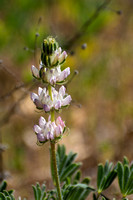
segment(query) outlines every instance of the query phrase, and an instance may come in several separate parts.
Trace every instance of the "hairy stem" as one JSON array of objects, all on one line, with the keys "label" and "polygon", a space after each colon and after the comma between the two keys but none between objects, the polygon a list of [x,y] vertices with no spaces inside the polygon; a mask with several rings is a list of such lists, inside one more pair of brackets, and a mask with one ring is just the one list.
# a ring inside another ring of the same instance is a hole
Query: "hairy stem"
[{"label": "hairy stem", "polygon": [[52,101],[53,101],[52,90],[52,89],[51,85],[48,85],[48,87],[49,95]]},{"label": "hairy stem", "polygon": [[[58,199],[61,200],[62,200],[62,196],[61,192],[60,181],[58,171],[56,157],[55,142],[54,144],[51,140],[50,144],[51,146],[51,158],[53,166],[54,171],[54,175],[57,191],[58,195]],[[52,95],[52,88],[50,84],[48,87],[49,95],[51,98],[51,100],[53,100]],[[53,122],[55,120],[54,111],[53,109],[51,112],[51,121]]]},{"label": "hairy stem", "polygon": [[62,197],[60,183],[59,176],[57,167],[56,154],[55,147],[55,143],[52,143],[51,141],[51,157],[53,165],[54,171],[54,176],[56,184],[57,191],[58,195],[58,199],[61,200],[62,200]]}]

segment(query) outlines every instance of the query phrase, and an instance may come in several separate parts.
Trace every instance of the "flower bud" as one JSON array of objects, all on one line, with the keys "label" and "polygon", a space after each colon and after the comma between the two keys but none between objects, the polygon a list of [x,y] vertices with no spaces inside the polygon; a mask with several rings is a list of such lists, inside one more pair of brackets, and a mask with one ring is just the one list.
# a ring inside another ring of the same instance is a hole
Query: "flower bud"
[{"label": "flower bud", "polygon": [[58,44],[54,38],[50,36],[51,37],[47,37],[47,39],[44,39],[42,50],[42,53],[46,55],[51,55],[55,52],[58,47]]}]

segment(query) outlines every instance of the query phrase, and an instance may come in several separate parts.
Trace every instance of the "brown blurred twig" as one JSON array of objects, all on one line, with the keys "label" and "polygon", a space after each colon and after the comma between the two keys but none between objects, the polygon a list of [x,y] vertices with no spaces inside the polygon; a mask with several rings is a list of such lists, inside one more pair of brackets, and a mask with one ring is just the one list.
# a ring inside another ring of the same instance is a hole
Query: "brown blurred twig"
[{"label": "brown blurred twig", "polygon": [[23,83],[21,84],[19,84],[14,87],[14,88],[4,95],[0,96],[0,101],[1,101],[5,100],[13,94],[13,93],[21,88],[25,87],[25,84]]},{"label": "brown blurred twig", "polygon": [[21,101],[25,99],[28,94],[29,96],[29,91],[33,89],[32,88],[36,85],[34,84],[33,84],[28,88],[30,89],[25,90],[25,93],[21,95],[17,102],[16,102],[10,107],[8,111],[4,116],[0,122],[0,127],[4,126],[7,122],[8,123],[12,115],[15,113],[17,106],[20,106],[18,105],[22,102]]},{"label": "brown blurred twig", "polygon": [[34,63],[36,64],[37,57],[36,59],[37,55],[37,48],[38,50],[37,45],[37,40],[39,36],[39,33],[38,32],[40,24],[42,20],[42,17],[39,17],[37,26],[35,35],[34,48]]},{"label": "brown blurred twig", "polygon": [[15,87],[5,94],[1,96],[0,97],[0,101],[2,101],[11,96],[15,91],[21,89],[19,88],[25,87],[25,84],[17,78],[17,75],[11,71],[8,67],[3,64],[3,61],[1,61],[0,64],[1,69],[8,73],[17,83],[15,86]]},{"label": "brown blurred twig", "polygon": [[75,32],[75,35],[69,40],[68,41],[65,46],[65,48],[69,50],[77,41],[80,37],[81,37],[86,33],[87,29],[97,18],[101,12],[103,10],[108,6],[111,1],[112,0],[105,0],[100,6],[96,8],[96,9],[92,15],[82,26],[79,31],[78,30],[76,34]]},{"label": "brown blurred twig", "polygon": [[10,75],[12,78],[18,82],[20,82],[20,80],[18,80],[17,75],[6,66],[3,64],[3,60],[0,60],[0,68]]}]

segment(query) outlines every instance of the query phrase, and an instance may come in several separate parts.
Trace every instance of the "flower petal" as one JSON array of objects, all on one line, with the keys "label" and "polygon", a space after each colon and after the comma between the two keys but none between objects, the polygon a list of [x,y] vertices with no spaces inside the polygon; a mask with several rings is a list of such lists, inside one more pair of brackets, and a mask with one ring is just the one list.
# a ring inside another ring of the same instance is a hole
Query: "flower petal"
[{"label": "flower petal", "polygon": [[58,110],[61,108],[61,101],[59,101],[61,100],[57,101],[54,107],[57,111]]},{"label": "flower petal", "polygon": [[43,105],[40,100],[36,99],[34,100],[34,104],[35,104],[37,108],[42,109],[43,107]]},{"label": "flower petal", "polygon": [[62,51],[64,52],[59,56],[59,62],[60,64],[64,62],[67,56],[67,55],[66,51]]},{"label": "flower petal", "polygon": [[56,77],[54,76],[52,76],[49,81],[51,83],[49,84],[53,84],[52,85],[56,83]]},{"label": "flower petal", "polygon": [[63,130],[65,126],[64,120],[63,122],[60,116],[56,119],[56,125],[59,126],[59,124],[62,128]]},{"label": "flower petal", "polygon": [[41,134],[42,133],[42,129],[37,125],[34,125],[34,130],[37,134]]},{"label": "flower petal", "polygon": [[38,87],[38,95],[40,96],[42,91],[44,90],[40,87]]},{"label": "flower petal", "polygon": [[34,93],[31,93],[30,97],[31,95],[31,99],[34,103],[35,99],[39,99],[38,95]]},{"label": "flower petal", "polygon": [[55,133],[56,137],[59,137],[62,131],[61,127],[59,126],[58,125],[55,129]]},{"label": "flower petal", "polygon": [[45,118],[41,116],[39,120],[39,125],[43,130],[44,126],[45,128],[46,122]]},{"label": "flower petal", "polygon": [[43,107],[43,108],[45,112],[49,112],[50,111],[50,107],[48,105],[44,104]]},{"label": "flower petal", "polygon": [[50,138],[50,132],[48,132],[46,136],[48,141]]},{"label": "flower petal", "polygon": [[32,64],[31,70],[34,77],[39,78],[40,78],[39,74],[39,70],[33,65]]},{"label": "flower petal", "polygon": [[64,86],[61,86],[59,90],[59,94],[63,97],[64,97],[66,89]]},{"label": "flower petal", "polygon": [[65,80],[70,73],[70,68],[69,67],[67,68],[61,72],[60,76],[57,77],[58,82],[59,81],[61,81]]},{"label": "flower petal", "polygon": [[37,139],[41,142],[47,141],[46,140],[45,136],[41,133],[42,134],[37,134]]},{"label": "flower petal", "polygon": [[64,106],[69,105],[72,99],[70,95],[67,96],[67,97],[63,99],[62,106]]}]

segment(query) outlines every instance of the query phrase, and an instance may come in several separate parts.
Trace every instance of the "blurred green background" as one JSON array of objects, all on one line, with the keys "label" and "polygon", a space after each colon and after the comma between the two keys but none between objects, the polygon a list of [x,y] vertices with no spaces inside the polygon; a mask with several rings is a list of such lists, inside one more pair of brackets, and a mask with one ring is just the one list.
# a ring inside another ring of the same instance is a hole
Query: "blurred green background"
[{"label": "blurred green background", "polygon": [[[80,72],[67,87],[68,93],[72,95],[73,101],[72,105],[61,113],[62,118],[66,121],[67,126],[70,128],[71,134],[60,142],[65,144],[68,152],[72,150],[79,153],[77,160],[83,161],[83,175],[88,175],[93,177],[94,183],[95,181],[96,163],[103,162],[107,159],[114,161],[122,159],[125,154],[131,161],[133,154],[132,142],[133,138],[133,39],[133,11],[133,0],[112,0],[108,6],[99,13],[99,15],[85,30],[72,46],[67,45],[70,40],[81,28],[84,23],[89,20],[95,11],[104,1],[100,0],[14,0],[0,0],[0,59],[2,64],[0,64],[0,133],[2,137],[2,142],[8,144],[9,148],[3,155],[4,169],[9,171],[11,175],[8,180],[10,187],[14,187],[17,191],[15,196],[22,195],[23,198],[29,196],[32,190],[29,184],[33,184],[37,181],[42,182],[46,179],[46,184],[51,187],[49,164],[49,144],[40,147],[36,145],[36,137],[33,131],[33,125],[38,122],[39,116],[44,115],[47,119],[47,115],[36,112],[35,107],[30,99],[30,91],[37,91],[37,82],[32,88],[33,80],[30,69],[32,64],[39,65],[40,55],[40,49],[43,39],[50,35],[55,36],[61,47],[68,52],[68,57],[63,67],[70,66],[72,74],[76,69]],[[84,43],[88,46],[84,49],[81,47]],[[22,84],[26,86],[13,90]],[[117,191],[117,185],[112,191]],[[116,12],[120,10],[123,14]],[[37,51],[34,56],[34,49]],[[39,37],[35,36],[39,32]]]}]

